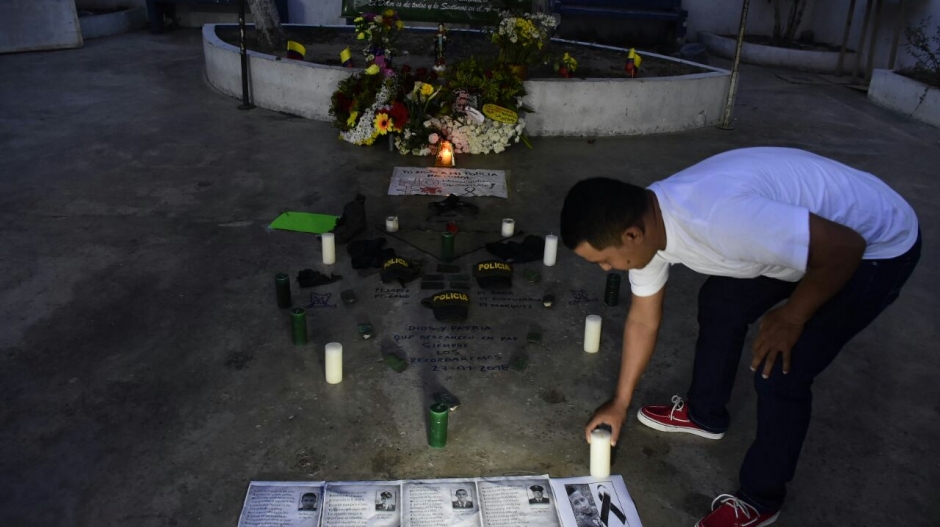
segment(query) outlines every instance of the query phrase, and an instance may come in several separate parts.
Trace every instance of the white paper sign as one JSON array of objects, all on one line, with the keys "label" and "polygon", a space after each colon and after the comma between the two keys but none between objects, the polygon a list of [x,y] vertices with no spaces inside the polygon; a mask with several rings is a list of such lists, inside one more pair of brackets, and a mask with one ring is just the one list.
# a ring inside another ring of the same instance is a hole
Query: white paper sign
[{"label": "white paper sign", "polygon": [[556,503],[563,525],[581,527],[642,527],[640,520],[633,502],[620,475],[612,475],[604,480],[587,477],[552,479],[551,486],[557,499]]},{"label": "white paper sign", "polygon": [[488,196],[493,197],[508,198],[505,171],[501,170],[475,169],[436,167],[395,167],[392,174],[388,195],[421,195],[444,196],[453,194],[459,197],[481,197]]}]

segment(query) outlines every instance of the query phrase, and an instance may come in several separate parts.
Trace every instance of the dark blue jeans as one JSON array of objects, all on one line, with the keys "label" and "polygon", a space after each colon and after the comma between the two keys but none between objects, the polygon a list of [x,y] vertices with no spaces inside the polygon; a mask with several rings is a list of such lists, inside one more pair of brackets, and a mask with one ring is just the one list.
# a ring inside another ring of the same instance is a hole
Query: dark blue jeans
[{"label": "dark blue jeans", "polygon": [[[902,287],[911,274],[920,257],[921,240],[919,234],[917,242],[907,253],[892,259],[863,261],[843,289],[821,307],[807,324],[792,351],[790,373],[782,375],[782,359],[778,357],[768,380],[762,377],[763,363],[753,376],[758,397],[757,434],[744,459],[740,472],[740,496],[763,512],[780,510],[786,494],[786,483],[792,480],[811,416],[811,388],[814,378],[827,367],[847,342],[868,325],[897,298]],[[745,279],[710,277],[700,289],[698,315],[700,330],[697,342],[692,382],[687,397],[691,420],[709,431],[724,432],[729,424],[728,403],[749,325],[782,300],[788,299],[798,284],[764,277]]]}]

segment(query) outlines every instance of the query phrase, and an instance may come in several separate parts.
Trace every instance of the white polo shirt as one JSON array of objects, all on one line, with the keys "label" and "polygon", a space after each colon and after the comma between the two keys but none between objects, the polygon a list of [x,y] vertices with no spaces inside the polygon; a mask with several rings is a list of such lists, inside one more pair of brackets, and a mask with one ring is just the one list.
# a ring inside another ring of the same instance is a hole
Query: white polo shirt
[{"label": "white polo shirt", "polygon": [[863,259],[886,259],[901,255],[914,245],[918,232],[917,218],[911,206],[898,194],[875,176],[823,157],[797,149],[762,147],[733,150],[707,159],[649,187],[657,196],[665,227],[667,244],[645,268],[628,271],[632,292],[638,296],[649,296],[659,291],[666,283],[670,265],[680,263],[703,274],[744,278],[763,276],[794,282],[801,279],[806,269],[809,246],[809,216],[811,212],[857,231],[868,243]]}]

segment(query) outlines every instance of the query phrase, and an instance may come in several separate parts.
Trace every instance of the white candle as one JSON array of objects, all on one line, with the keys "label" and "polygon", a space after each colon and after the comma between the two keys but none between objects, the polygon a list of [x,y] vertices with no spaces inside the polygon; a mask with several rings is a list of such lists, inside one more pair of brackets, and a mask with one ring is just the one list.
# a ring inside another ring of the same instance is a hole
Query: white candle
[{"label": "white candle", "polygon": [[509,237],[513,236],[514,232],[514,220],[510,218],[505,218],[502,220],[501,235],[504,237]]},{"label": "white candle", "polygon": [[598,315],[588,315],[585,320],[584,345],[584,351],[588,353],[597,353],[599,350],[601,334],[602,318]]},{"label": "white candle", "polygon": [[330,384],[337,384],[341,382],[343,377],[342,356],[342,344],[336,342],[332,342],[325,345],[325,372],[326,382]]},{"label": "white candle", "polygon": [[399,229],[399,221],[397,216],[390,216],[386,218],[386,228],[387,232],[397,232]]},{"label": "white candle", "polygon": [[557,235],[547,235],[545,238],[545,242],[543,258],[543,264],[546,266],[554,266],[556,262],[558,241]]},{"label": "white candle", "polygon": [[602,428],[598,428],[591,431],[590,452],[590,475],[595,478],[602,479],[610,476],[611,438],[611,432]]},{"label": "white candle", "polygon": [[335,263],[336,259],[335,244],[335,237],[333,233],[325,233],[321,235],[322,241],[322,255],[323,263],[327,265],[331,265]]}]

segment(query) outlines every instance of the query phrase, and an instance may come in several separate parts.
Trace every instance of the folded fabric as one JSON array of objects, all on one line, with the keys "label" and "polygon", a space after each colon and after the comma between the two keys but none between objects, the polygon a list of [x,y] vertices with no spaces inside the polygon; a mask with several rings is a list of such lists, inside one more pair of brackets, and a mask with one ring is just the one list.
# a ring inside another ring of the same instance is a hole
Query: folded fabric
[{"label": "folded fabric", "polygon": [[480,287],[484,289],[508,289],[512,287],[512,282],[513,268],[511,264],[498,260],[487,260],[475,264],[473,268],[473,275]]},{"label": "folded fabric", "polygon": [[342,279],[342,275],[331,274],[327,276],[311,269],[304,269],[298,273],[296,280],[300,287],[303,288],[313,287],[332,283]]},{"label": "folded fabric", "polygon": [[357,194],[353,201],[348,202],[344,207],[342,216],[336,220],[336,225],[332,231],[335,236],[335,242],[338,244],[345,244],[358,234],[366,229],[367,225],[365,207],[364,203],[366,198],[360,194]]},{"label": "folded fabric", "polygon": [[451,193],[447,198],[442,201],[429,203],[428,208],[432,215],[443,217],[454,217],[463,215],[470,216],[476,216],[479,211],[477,206],[467,202],[461,201],[459,197]]},{"label": "folded fabric", "polygon": [[372,267],[380,268],[387,259],[394,257],[394,250],[390,249],[382,250],[386,242],[385,237],[367,240],[357,240],[350,243],[347,247],[353,269],[364,269]]},{"label": "folded fabric", "polygon": [[460,322],[465,321],[468,315],[470,302],[467,294],[463,292],[452,290],[445,290],[438,293],[421,301],[422,305],[432,309],[436,320],[450,322]]},{"label": "folded fabric", "polygon": [[403,285],[412,281],[420,275],[420,270],[403,258],[397,256],[393,256],[385,261],[382,265],[380,276],[383,283],[388,283],[393,281],[397,281]]},{"label": "folded fabric", "polygon": [[487,251],[496,256],[508,262],[515,263],[523,263],[542,260],[544,253],[544,240],[541,236],[527,235],[522,242],[504,241],[506,242],[495,242],[486,244]]}]

